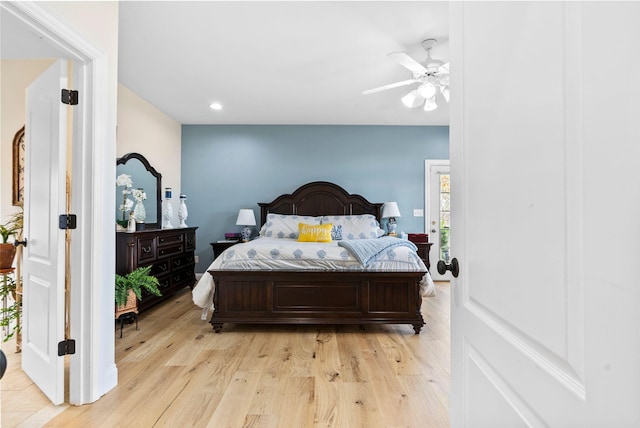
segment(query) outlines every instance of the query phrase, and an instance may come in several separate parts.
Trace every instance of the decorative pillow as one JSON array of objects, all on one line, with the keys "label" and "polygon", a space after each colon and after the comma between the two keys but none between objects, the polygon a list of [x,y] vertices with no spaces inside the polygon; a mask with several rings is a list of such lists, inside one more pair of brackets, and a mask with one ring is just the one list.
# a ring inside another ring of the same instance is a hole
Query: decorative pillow
[{"label": "decorative pillow", "polygon": [[260,236],[274,238],[284,238],[297,239],[299,234],[298,223],[303,222],[309,224],[320,224],[320,219],[317,217],[309,216],[289,215],[269,213],[266,218],[266,222],[262,227],[260,231]]},{"label": "decorative pillow", "polygon": [[342,240],[342,225],[333,225],[331,230],[331,234],[332,240]]},{"label": "decorative pillow", "polygon": [[329,223],[333,224],[332,236],[334,240],[371,239],[378,238],[386,233],[381,229],[376,217],[370,214],[362,214],[364,215],[332,216],[324,216],[320,218],[321,224]]},{"label": "decorative pillow", "polygon": [[312,225],[303,223],[299,223],[299,234],[298,241],[303,242],[331,242],[332,240],[331,232],[332,228],[332,224],[322,224]]}]

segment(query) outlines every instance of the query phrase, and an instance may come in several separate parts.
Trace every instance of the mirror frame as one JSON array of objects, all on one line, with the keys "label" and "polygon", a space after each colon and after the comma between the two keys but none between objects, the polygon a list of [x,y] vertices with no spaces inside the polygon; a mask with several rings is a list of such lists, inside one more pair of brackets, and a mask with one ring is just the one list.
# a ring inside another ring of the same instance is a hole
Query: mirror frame
[{"label": "mirror frame", "polygon": [[142,154],[132,152],[124,155],[118,159],[116,165],[126,164],[127,161],[131,159],[135,159],[139,160],[150,174],[156,178],[156,183],[157,219],[157,223],[145,223],[145,228],[154,229],[160,228],[161,224],[162,207],[161,194],[162,182],[161,178],[162,176],[148,161]]}]

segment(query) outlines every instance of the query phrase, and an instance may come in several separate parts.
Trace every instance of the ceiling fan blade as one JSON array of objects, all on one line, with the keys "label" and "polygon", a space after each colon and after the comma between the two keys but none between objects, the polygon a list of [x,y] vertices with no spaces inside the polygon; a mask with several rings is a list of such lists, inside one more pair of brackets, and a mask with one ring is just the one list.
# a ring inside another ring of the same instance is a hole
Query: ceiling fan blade
[{"label": "ceiling fan blade", "polygon": [[363,91],[362,94],[369,94],[381,91],[411,84],[416,82],[418,81],[414,79],[410,79],[408,80],[402,81],[390,84],[375,88]]},{"label": "ceiling fan blade", "polygon": [[386,55],[412,72],[415,73],[424,73],[428,70],[424,66],[403,52],[396,52]]}]

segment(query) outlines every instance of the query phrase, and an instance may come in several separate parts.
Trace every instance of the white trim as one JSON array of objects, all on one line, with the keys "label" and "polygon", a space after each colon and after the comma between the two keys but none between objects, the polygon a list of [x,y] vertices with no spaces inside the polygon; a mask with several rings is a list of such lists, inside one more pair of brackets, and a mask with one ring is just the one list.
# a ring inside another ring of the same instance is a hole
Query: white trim
[{"label": "white trim", "polygon": [[48,10],[33,2],[0,2],[0,8],[14,15],[33,31],[41,35],[44,41],[50,43],[60,50],[64,57],[74,61],[74,85],[81,89],[80,102],[74,116],[72,210],[79,216],[78,229],[72,232],[71,315],[71,335],[76,341],[76,354],[70,357],[70,371],[69,402],[76,405],[94,402],[117,384],[117,369],[115,363],[113,316],[113,295],[115,240],[113,222],[105,220],[115,210],[111,182],[106,179],[115,175],[115,131],[109,128],[108,78],[109,74],[107,55],[94,47]]}]

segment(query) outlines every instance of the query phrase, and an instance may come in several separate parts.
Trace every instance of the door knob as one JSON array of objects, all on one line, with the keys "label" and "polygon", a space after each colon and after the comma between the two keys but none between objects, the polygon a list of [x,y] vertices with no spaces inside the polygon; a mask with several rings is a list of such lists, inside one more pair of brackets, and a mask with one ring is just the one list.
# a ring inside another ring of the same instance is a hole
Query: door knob
[{"label": "door knob", "polygon": [[436,234],[435,233],[437,232],[436,229],[432,229],[431,232],[432,233]]},{"label": "door knob", "polygon": [[447,270],[451,271],[452,274],[454,278],[457,278],[459,274],[459,264],[456,258],[453,258],[450,264],[448,264],[444,261],[443,260],[439,260],[437,264],[437,270],[439,274],[443,275]]},{"label": "door knob", "polygon": [[17,247],[21,245],[24,245],[22,246],[27,247],[27,242],[26,238],[22,241],[15,240],[14,243],[14,245]]}]

